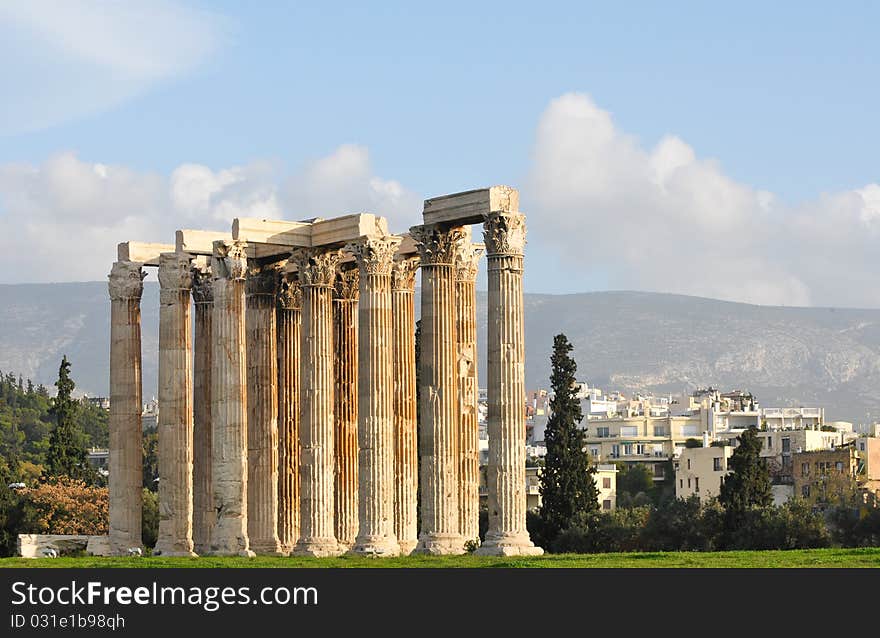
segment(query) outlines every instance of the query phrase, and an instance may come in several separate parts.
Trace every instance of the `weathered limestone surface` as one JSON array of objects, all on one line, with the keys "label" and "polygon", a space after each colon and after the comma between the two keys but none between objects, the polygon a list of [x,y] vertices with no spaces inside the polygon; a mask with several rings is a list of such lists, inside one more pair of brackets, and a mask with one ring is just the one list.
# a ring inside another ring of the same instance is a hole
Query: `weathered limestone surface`
[{"label": "weathered limestone surface", "polygon": [[114,554],[111,548],[109,537],[101,535],[56,535],[34,534],[19,534],[17,540],[17,552],[19,556],[26,558],[42,558],[44,550],[53,549],[60,555],[84,551],[90,555],[101,556],[109,556]]},{"label": "weathered limestone surface", "polygon": [[160,285],[159,368],[158,392],[161,409],[158,416],[159,514],[158,536],[154,554],[168,556],[194,556],[192,533],[193,506],[192,483],[193,446],[192,345],[191,292],[192,287],[191,256],[180,253],[163,253],[160,257],[158,277]]},{"label": "weathered limestone surface", "polygon": [[279,274],[277,266],[260,266],[251,262],[246,282],[247,401],[248,409],[247,433],[248,443],[248,534],[250,547],[256,554],[283,555],[277,533],[278,525],[278,431],[276,300]]},{"label": "weathered limestone surface", "polygon": [[120,261],[113,264],[108,285],[111,302],[110,389],[109,442],[109,535],[113,553],[127,556],[128,548],[141,547],[142,495],[142,436],[141,415],[142,409],[140,304],[145,274],[140,263]]},{"label": "weathered limestone surface", "polygon": [[421,258],[422,280],[421,300],[420,387],[421,526],[416,553],[459,554],[465,551],[459,527],[459,503],[458,484],[459,462],[458,427],[458,377],[456,364],[454,248],[465,232],[459,228],[445,229],[435,226],[416,226],[411,229],[411,234],[418,244]]},{"label": "weathered limestone surface", "polygon": [[281,281],[279,294],[277,315],[278,397],[279,474],[278,483],[278,537],[284,554],[290,554],[300,534],[300,400],[299,377],[300,356],[302,291],[296,274],[291,275],[285,274]]},{"label": "weathered limestone surface", "polygon": [[488,260],[488,410],[489,456],[487,474],[489,526],[485,541],[476,552],[486,555],[536,555],[544,552],[532,544],[526,526],[525,461],[525,444],[524,333],[522,281],[525,238],[525,217],[519,213],[493,212],[488,215],[484,223],[484,235]]},{"label": "weathered limestone surface", "polygon": [[349,245],[357,260],[360,277],[360,298],[358,316],[359,332],[358,359],[360,363],[358,394],[359,529],[353,553],[375,556],[397,556],[400,552],[394,529],[394,443],[393,386],[389,381],[393,373],[393,338],[391,284],[391,272],[394,253],[401,241],[400,237],[389,236],[384,238],[368,238]]},{"label": "weathered limestone surface", "polygon": [[198,554],[208,552],[210,545],[210,535],[215,513],[213,507],[212,460],[211,387],[213,284],[209,268],[194,268],[192,293],[195,311],[193,370],[193,534],[194,551]]},{"label": "weathered limestone surface", "polygon": [[395,262],[392,268],[393,373],[394,453],[395,492],[394,497],[394,529],[402,555],[408,555],[415,549],[418,539],[417,503],[418,493],[418,450],[416,412],[416,381],[414,297],[415,276],[420,262],[419,257],[402,259]]},{"label": "weathered limestone surface", "polygon": [[476,279],[479,259],[484,247],[472,244],[469,237],[465,236],[456,246],[455,264],[457,364],[459,409],[459,521],[460,531],[465,541],[479,542],[479,440],[477,402],[478,396],[476,326]]},{"label": "weathered limestone surface", "polygon": [[301,533],[293,552],[298,555],[328,556],[341,554],[335,535],[334,522],[334,420],[332,291],[340,255],[340,251],[315,248],[293,250],[291,257],[298,264],[300,281],[303,291],[301,363],[301,427],[300,431],[301,453]]},{"label": "weathered limestone surface", "polygon": [[334,416],[335,422],[334,445],[335,480],[335,534],[342,551],[347,551],[353,546],[358,532],[358,323],[358,269],[351,267],[340,269],[336,276],[333,295],[334,367]]},{"label": "weathered limestone surface", "polygon": [[249,547],[247,515],[247,484],[248,474],[247,443],[247,392],[245,336],[245,281],[247,262],[243,244],[236,242],[215,242],[215,251],[211,266],[214,283],[214,296],[212,378],[213,465],[212,470],[215,521],[211,534],[209,554],[254,556]]}]

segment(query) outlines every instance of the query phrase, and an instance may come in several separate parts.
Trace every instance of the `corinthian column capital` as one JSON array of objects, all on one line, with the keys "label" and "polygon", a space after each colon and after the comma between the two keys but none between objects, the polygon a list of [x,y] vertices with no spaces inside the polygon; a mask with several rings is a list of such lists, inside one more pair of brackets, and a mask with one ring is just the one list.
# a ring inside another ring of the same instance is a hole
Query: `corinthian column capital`
[{"label": "corinthian column capital", "polygon": [[300,284],[306,287],[333,287],[338,266],[341,256],[341,251],[337,249],[328,250],[324,248],[298,248],[291,252],[291,259],[298,265]]},{"label": "corinthian column capital", "polygon": [[279,267],[277,264],[265,265],[260,265],[253,262],[249,263],[245,287],[246,294],[249,296],[262,295],[274,297],[277,294],[279,285]]},{"label": "corinthian column capital", "polygon": [[359,297],[359,269],[350,266],[345,269],[340,269],[337,273],[334,285],[333,299],[357,301]]},{"label": "corinthian column capital", "polygon": [[465,231],[459,227],[447,229],[433,225],[411,226],[410,233],[416,243],[421,256],[423,265],[452,265],[454,261],[455,244],[465,236]]},{"label": "corinthian column capital", "polygon": [[525,215],[519,213],[493,212],[486,216],[484,223],[484,239],[488,256],[501,255],[510,255],[519,256],[523,254],[526,241],[526,234]]},{"label": "corinthian column capital", "polygon": [[415,284],[415,276],[420,264],[420,257],[408,257],[394,261],[391,272],[392,276],[392,290],[399,290],[413,292]]},{"label": "corinthian column capital", "polygon": [[283,273],[281,277],[277,299],[279,308],[286,310],[299,310],[302,306],[302,288],[299,281],[297,273]]},{"label": "corinthian column capital", "polygon": [[193,300],[195,304],[209,304],[213,303],[213,285],[211,271],[209,267],[193,267],[191,271],[192,281],[192,290]]},{"label": "corinthian column capital", "polygon": [[394,254],[403,238],[394,236],[380,238],[367,238],[348,244],[346,248],[353,253],[357,261],[359,270],[365,275],[390,275]]},{"label": "corinthian column capital", "polygon": [[215,241],[211,267],[214,279],[226,279],[243,281],[246,277],[248,266],[244,242],[233,241],[229,242]]},{"label": "corinthian column capital", "polygon": [[474,282],[477,275],[479,260],[485,251],[485,247],[480,244],[473,244],[468,237],[464,236],[456,243],[454,251],[454,265],[456,272],[456,281]]},{"label": "corinthian column capital", "polygon": [[140,300],[142,295],[143,287],[143,280],[146,276],[146,272],[142,269],[142,264],[134,262],[120,261],[114,263],[108,278],[108,287],[111,300],[133,299]]},{"label": "corinthian column capital", "polygon": [[160,285],[160,303],[176,303],[181,292],[189,292],[193,284],[191,269],[191,257],[183,253],[161,253],[159,259],[158,277]]}]

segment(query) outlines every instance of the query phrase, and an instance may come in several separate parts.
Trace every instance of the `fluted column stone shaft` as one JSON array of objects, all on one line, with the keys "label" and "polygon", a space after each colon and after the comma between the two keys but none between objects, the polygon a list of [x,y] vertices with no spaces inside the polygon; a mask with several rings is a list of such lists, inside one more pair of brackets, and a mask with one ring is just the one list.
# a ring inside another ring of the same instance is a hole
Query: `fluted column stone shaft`
[{"label": "fluted column stone shaft", "polygon": [[213,282],[208,268],[193,268],[193,296],[195,320],[193,356],[193,536],[194,550],[198,555],[210,550],[210,532],[214,517],[212,487],[211,365],[212,357]]},{"label": "fluted column stone shaft", "polygon": [[526,526],[525,429],[524,346],[523,294],[522,287],[525,216],[517,213],[490,213],[484,223],[484,236],[488,261],[488,351],[487,358],[489,455],[487,473],[489,528],[484,542],[477,552],[486,555],[534,555],[544,553],[531,542]]},{"label": "fluted column stone shaft", "polygon": [[358,360],[360,369],[358,384],[359,529],[353,553],[375,556],[397,556],[400,552],[394,529],[394,445],[393,385],[389,381],[393,373],[393,342],[391,272],[394,253],[402,238],[390,236],[382,238],[370,238],[348,245],[356,258],[360,275]]},{"label": "fluted column stone shaft", "polygon": [[453,256],[455,243],[464,235],[461,228],[445,229],[435,226],[418,226],[411,228],[411,233],[418,245],[421,257],[422,283],[421,297],[420,390],[421,520],[421,530],[416,552],[435,554],[459,554],[464,552],[464,541],[460,533],[458,512],[459,506],[458,482],[459,466],[458,423],[458,377],[456,364],[455,295]]},{"label": "fluted column stone shaft", "polygon": [[392,270],[393,373],[394,451],[394,529],[402,555],[408,555],[415,549],[418,539],[417,501],[418,481],[418,449],[416,415],[416,381],[414,295],[415,276],[419,265],[419,257],[402,259],[394,263]]},{"label": "fluted column stone shaft", "polygon": [[214,281],[214,313],[212,323],[214,347],[212,357],[212,422],[213,426],[212,449],[213,464],[212,471],[215,520],[211,533],[209,554],[254,556],[249,546],[248,529],[248,488],[247,388],[245,334],[245,280],[247,269],[247,261],[243,242],[215,242],[211,268]]},{"label": "fluted column stone shaft", "polygon": [[278,429],[276,300],[279,273],[276,265],[262,266],[251,262],[246,282],[247,399],[248,411],[247,431],[248,445],[248,534],[251,550],[257,554],[282,555],[282,550],[277,531],[278,519]]},{"label": "fluted column stone shaft", "polygon": [[483,252],[482,246],[472,244],[469,237],[465,237],[457,246],[455,257],[456,323],[459,419],[459,527],[464,540],[479,543],[479,447],[477,354],[476,333],[476,278],[479,259]]},{"label": "fluted column stone shaft", "polygon": [[158,536],[154,554],[170,556],[194,556],[192,533],[193,502],[192,496],[193,429],[192,377],[191,256],[179,253],[162,253],[160,257],[158,274],[160,285],[159,370],[158,392],[160,409],[158,418],[159,512]]},{"label": "fluted column stone shaft", "polygon": [[299,378],[301,326],[302,320],[301,310],[302,296],[297,274],[288,274],[282,279],[277,311],[278,401],[279,472],[278,487],[278,535],[283,553],[290,554],[300,534],[300,443],[299,439],[300,425],[300,401]]},{"label": "fluted column stone shaft", "polygon": [[349,264],[347,268],[339,271],[336,276],[333,294],[334,401],[335,432],[334,437],[335,488],[334,498],[335,508],[335,533],[341,550],[347,550],[353,547],[358,531],[358,317],[358,270]]},{"label": "fluted column stone shaft", "polygon": [[142,439],[141,318],[140,305],[145,274],[140,263],[126,262],[114,262],[109,277],[108,287],[111,300],[109,453],[109,536],[113,554],[126,555],[130,548],[141,547],[142,505]]},{"label": "fluted column stone shaft", "polygon": [[293,251],[291,257],[297,264],[303,294],[301,358],[301,391],[302,419],[300,432],[301,454],[301,533],[293,552],[298,555],[321,556],[339,555],[340,551],[335,535],[334,520],[334,416],[332,292],[340,251],[317,248],[304,248]]}]

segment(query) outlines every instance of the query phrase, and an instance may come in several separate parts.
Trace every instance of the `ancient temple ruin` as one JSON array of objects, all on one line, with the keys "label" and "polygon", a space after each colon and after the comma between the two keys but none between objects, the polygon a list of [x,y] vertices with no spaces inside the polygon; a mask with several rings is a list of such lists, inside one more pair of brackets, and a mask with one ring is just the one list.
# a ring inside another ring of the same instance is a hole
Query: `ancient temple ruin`
[{"label": "ancient temple ruin", "polygon": [[[485,252],[488,270],[488,341],[487,345],[489,458],[487,473],[489,530],[478,552],[491,555],[540,554],[526,531],[524,344],[522,280],[526,224],[514,188],[498,186],[425,200],[422,223],[404,234],[391,234],[385,218],[368,213],[295,221],[237,218],[229,233],[177,230],[174,245],[122,242],[108,279],[111,300],[110,397],[110,543],[116,554],[141,545],[142,469],[140,304],[145,268],[157,267],[160,286],[159,386],[159,534],[155,552],[166,556],[284,554],[331,556],[347,552],[378,556],[463,553],[467,542],[478,540],[479,482],[475,281],[480,258]],[[419,362],[415,354],[415,276],[421,268]],[[485,245],[472,242],[470,225],[482,222]],[[419,366],[420,425],[416,424],[416,366]],[[422,515],[416,521],[418,490]]]}]

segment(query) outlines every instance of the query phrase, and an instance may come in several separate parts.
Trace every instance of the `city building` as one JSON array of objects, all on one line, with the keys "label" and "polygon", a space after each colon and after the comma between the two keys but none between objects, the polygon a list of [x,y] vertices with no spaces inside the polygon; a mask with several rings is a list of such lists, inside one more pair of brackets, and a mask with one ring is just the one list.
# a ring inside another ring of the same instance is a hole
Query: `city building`
[{"label": "city building", "polygon": [[723,477],[730,473],[729,460],[735,448],[731,445],[691,448],[685,448],[673,463],[675,474],[675,494],[677,498],[688,498],[695,495],[704,503],[719,495]]}]

